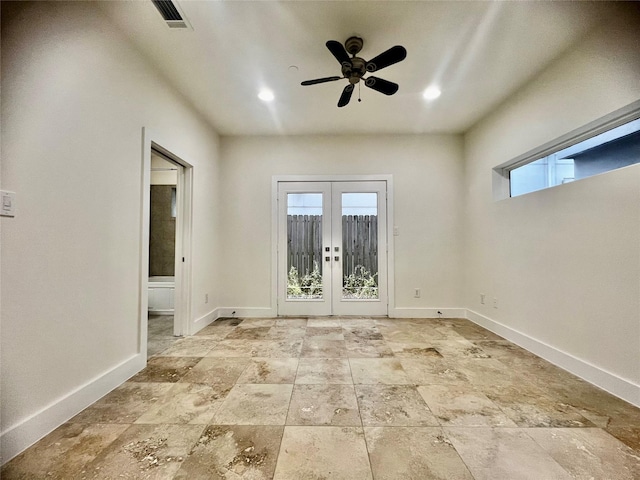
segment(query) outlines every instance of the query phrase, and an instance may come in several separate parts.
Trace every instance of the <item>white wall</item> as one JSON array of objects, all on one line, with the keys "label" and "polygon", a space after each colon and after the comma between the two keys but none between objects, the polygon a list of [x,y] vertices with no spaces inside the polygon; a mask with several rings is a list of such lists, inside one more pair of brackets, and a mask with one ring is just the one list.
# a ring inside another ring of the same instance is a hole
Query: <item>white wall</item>
[{"label": "white wall", "polygon": [[[395,237],[395,277],[396,307],[407,309],[442,308],[460,307],[462,225],[461,221],[462,173],[462,144],[460,135],[407,135],[401,136],[221,137],[221,189],[225,206],[221,219],[225,281],[221,306],[240,308],[275,308],[271,303],[271,181],[273,175],[329,175],[392,174],[395,192],[395,224],[399,229],[400,236]],[[421,288],[422,296],[418,299],[413,298],[414,288]]]},{"label": "white wall", "polygon": [[[635,101],[640,100],[640,51],[637,34],[640,28],[636,18],[630,18],[628,24],[606,26],[586,39],[551,66],[499,109],[471,130],[465,137],[466,172],[465,281],[464,304],[476,313],[471,318],[498,331],[610,391],[640,406],[640,164],[554,188],[496,202],[492,200],[492,168]],[[487,294],[487,303],[480,306],[479,293]],[[493,297],[498,298],[498,309],[492,307]]]},{"label": "white wall", "polygon": [[[205,316],[218,301],[216,297],[216,228],[218,136],[142,58],[91,2],[76,3],[46,2],[2,2],[2,188],[17,192],[17,217],[2,219],[1,365],[2,453],[4,461],[137,371],[147,361],[139,352],[139,301],[142,179],[142,128],[147,126],[167,140],[174,153],[194,166],[193,249],[193,319]],[[204,305],[204,293],[210,293],[210,305]]]}]

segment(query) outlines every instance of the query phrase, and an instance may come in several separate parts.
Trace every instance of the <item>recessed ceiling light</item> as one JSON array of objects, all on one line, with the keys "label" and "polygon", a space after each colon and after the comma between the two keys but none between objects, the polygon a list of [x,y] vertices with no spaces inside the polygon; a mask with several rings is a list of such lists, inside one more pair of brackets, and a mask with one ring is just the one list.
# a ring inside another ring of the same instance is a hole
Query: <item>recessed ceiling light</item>
[{"label": "recessed ceiling light", "polygon": [[430,86],[424,90],[423,95],[424,99],[429,100],[433,100],[437,98],[441,95],[441,90],[436,86]]},{"label": "recessed ceiling light", "polygon": [[267,89],[261,89],[257,97],[266,102],[269,102],[274,100],[274,94],[271,90]]}]

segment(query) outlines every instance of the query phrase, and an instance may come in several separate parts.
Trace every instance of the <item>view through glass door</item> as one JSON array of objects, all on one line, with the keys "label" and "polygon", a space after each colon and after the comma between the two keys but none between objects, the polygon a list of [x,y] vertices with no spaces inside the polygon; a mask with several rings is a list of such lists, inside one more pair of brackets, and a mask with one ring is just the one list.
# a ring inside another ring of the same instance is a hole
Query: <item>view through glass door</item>
[{"label": "view through glass door", "polygon": [[387,315],[386,182],[382,181],[362,182],[278,182],[278,314],[283,315]]}]

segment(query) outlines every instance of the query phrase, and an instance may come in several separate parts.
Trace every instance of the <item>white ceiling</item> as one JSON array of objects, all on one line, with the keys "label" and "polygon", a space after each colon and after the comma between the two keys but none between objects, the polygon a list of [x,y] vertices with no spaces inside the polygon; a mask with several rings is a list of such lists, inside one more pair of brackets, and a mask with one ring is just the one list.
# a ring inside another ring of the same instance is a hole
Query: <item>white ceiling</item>
[{"label": "white ceiling", "polygon": [[[169,29],[151,2],[100,2],[112,19],[166,77],[211,123],[221,135],[344,134],[463,132],[524,85],[588,31],[613,7],[607,2],[461,2],[374,1],[178,1],[194,30]],[[343,41],[355,34],[364,38],[364,46],[359,55],[368,60],[394,45],[403,45],[408,51],[406,60],[380,71],[375,75],[400,84],[399,92],[389,97],[362,86],[362,102],[358,103],[356,90],[349,105],[339,109],[336,104],[347,80],[302,87],[300,81],[340,74],[340,65],[324,45],[327,40]],[[428,103],[422,97],[423,90],[435,82],[442,90],[442,97]],[[275,101],[266,104],[257,98],[258,89],[266,86],[275,93]]]}]

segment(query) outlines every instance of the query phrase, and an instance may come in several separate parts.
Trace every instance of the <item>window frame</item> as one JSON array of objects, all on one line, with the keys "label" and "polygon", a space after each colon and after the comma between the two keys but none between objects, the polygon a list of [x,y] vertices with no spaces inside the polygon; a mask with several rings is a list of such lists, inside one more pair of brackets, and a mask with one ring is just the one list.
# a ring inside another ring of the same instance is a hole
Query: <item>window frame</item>
[{"label": "window frame", "polygon": [[552,188],[561,187],[565,184],[551,186],[535,191],[512,197],[510,190],[510,172],[518,168],[548,156],[620,126],[640,118],[640,99],[624,107],[544,144],[497,166],[492,169],[492,184],[494,201],[519,197],[531,193],[540,192]]}]

